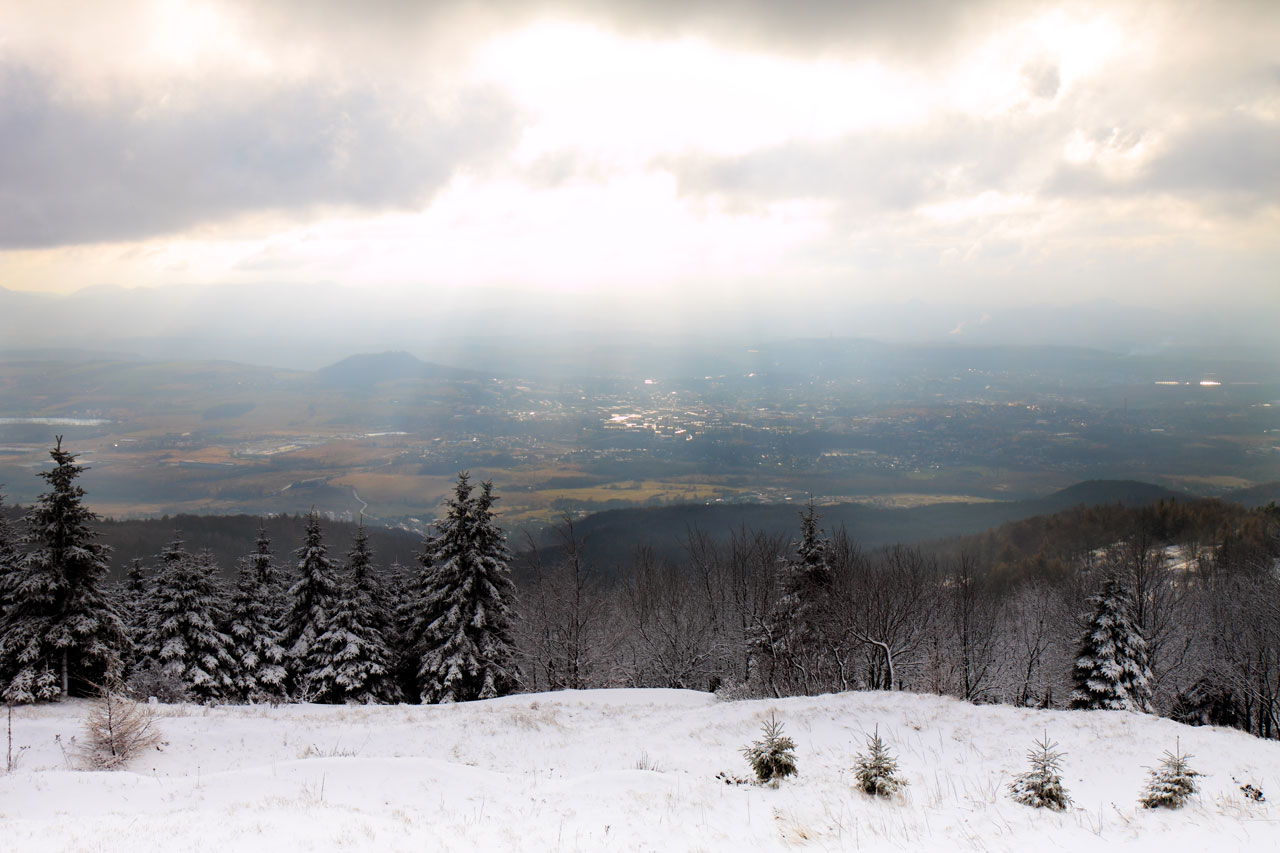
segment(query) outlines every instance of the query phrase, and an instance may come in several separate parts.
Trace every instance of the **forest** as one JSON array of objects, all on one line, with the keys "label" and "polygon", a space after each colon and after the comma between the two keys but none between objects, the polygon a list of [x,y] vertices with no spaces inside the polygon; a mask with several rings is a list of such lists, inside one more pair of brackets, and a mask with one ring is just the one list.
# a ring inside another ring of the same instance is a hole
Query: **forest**
[{"label": "forest", "polygon": [[675,687],[711,691],[724,698],[776,697],[858,690],[906,691],[952,696],[970,702],[1049,708],[1121,708],[1280,738],[1280,508],[1249,509],[1216,500],[1163,500],[1146,507],[1084,506],[925,547],[863,548],[845,528],[824,529],[819,506],[800,509],[793,534],[739,530],[725,540],[690,528],[678,556],[661,556],[643,546],[623,565],[594,564],[571,517],[556,526],[553,539],[510,543],[496,519],[494,488],[462,474],[411,564],[381,565],[363,526],[345,543],[326,542],[324,524],[314,512],[307,518],[301,543],[272,541],[264,525],[243,549],[231,584],[210,552],[193,552],[177,537],[152,560],[133,560],[123,580],[112,583],[96,516],[85,507],[76,457],[58,441],[40,498],[15,525],[0,515],[0,686],[8,704],[48,701],[110,687],[163,701],[364,703],[469,701],[517,692],[619,687]]}]

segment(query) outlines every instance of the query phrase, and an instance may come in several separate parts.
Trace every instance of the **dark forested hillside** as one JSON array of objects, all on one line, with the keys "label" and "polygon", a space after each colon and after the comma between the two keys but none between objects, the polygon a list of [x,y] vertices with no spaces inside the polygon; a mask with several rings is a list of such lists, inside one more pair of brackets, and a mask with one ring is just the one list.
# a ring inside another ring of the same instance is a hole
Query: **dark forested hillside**
[{"label": "dark forested hillside", "polygon": [[[1072,507],[1101,505],[1146,506],[1162,500],[1193,498],[1155,485],[1130,481],[1087,481],[1041,498],[1003,502],[937,504],[913,508],[879,508],[860,504],[844,503],[821,507],[823,522],[828,531],[843,528],[864,548],[924,542],[977,534],[1016,520],[1056,513]],[[610,566],[630,562],[637,547],[651,548],[658,556],[674,558],[683,552],[683,542],[696,530],[718,540],[727,540],[731,532],[743,529],[772,534],[788,534],[795,529],[801,506],[790,504],[720,504],[613,510],[594,514],[576,523],[577,534],[584,540],[584,553],[595,565]]]},{"label": "dark forested hillside", "polygon": [[1067,576],[1097,552],[1124,540],[1136,539],[1154,545],[1177,546],[1187,555],[1211,555],[1226,547],[1263,546],[1263,530],[1249,523],[1251,509],[1234,502],[1203,498],[1162,499],[1146,504],[1082,504],[1054,513],[1014,521],[981,533],[925,544],[925,549],[945,558],[959,558],[962,554],[982,568],[985,575],[996,584],[1012,584],[1035,579],[1057,580]]},{"label": "dark forested hillside", "polygon": [[[291,566],[293,552],[304,540],[307,517],[284,515],[262,518],[248,515],[218,516],[176,515],[159,519],[139,520],[104,520],[98,526],[104,543],[112,547],[111,563],[113,576],[119,578],[133,559],[137,558],[150,565],[176,535],[183,539],[189,552],[210,551],[223,576],[233,576],[238,559],[252,551],[260,523],[264,525],[279,563]],[[395,562],[409,564],[413,562],[422,542],[421,536],[408,531],[370,526],[367,530],[377,566],[385,567]],[[325,527],[327,544],[335,555],[346,555],[354,538],[357,525],[351,522],[327,521]]]}]

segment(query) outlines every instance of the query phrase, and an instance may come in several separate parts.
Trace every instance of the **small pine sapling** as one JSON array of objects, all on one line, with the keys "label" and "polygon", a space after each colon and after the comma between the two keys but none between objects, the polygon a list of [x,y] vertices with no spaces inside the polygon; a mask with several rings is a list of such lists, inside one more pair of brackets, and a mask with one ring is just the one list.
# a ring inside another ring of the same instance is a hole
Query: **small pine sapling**
[{"label": "small pine sapling", "polygon": [[1151,771],[1151,776],[1140,802],[1144,808],[1162,808],[1177,809],[1182,807],[1190,797],[1198,791],[1198,784],[1195,779],[1203,774],[1190,768],[1188,760],[1191,756],[1180,752],[1180,742],[1177,742],[1173,753],[1166,752],[1159,768]]},{"label": "small pine sapling", "polygon": [[159,744],[160,734],[154,726],[150,707],[131,699],[118,689],[103,686],[86,721],[86,739],[80,747],[82,761],[92,770],[112,770],[121,768],[140,751]]},{"label": "small pine sapling", "polygon": [[1057,744],[1048,742],[1047,731],[1042,740],[1037,743],[1036,748],[1028,751],[1027,755],[1031,765],[1031,770],[1018,776],[1009,786],[1011,797],[1017,802],[1034,807],[1063,811],[1069,806],[1071,801],[1064,788],[1060,773],[1063,753],[1056,751]]},{"label": "small pine sapling", "polygon": [[891,755],[888,748],[879,736],[877,727],[873,735],[869,736],[867,741],[868,751],[857,755],[854,768],[858,789],[871,796],[889,797],[901,790],[908,782],[898,775],[897,761]]},{"label": "small pine sapling", "polygon": [[771,718],[763,727],[763,737],[749,746],[741,749],[756,775],[758,782],[776,787],[784,777],[797,774],[795,742],[782,734],[782,726],[771,713]]}]

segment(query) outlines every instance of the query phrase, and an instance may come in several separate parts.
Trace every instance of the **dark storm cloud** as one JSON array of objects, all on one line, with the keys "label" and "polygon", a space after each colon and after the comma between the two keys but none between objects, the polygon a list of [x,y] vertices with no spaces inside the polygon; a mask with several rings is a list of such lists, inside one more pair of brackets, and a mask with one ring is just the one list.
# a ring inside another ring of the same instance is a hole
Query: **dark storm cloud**
[{"label": "dark storm cloud", "polygon": [[48,74],[25,67],[0,67],[0,248],[25,248],[148,237],[248,212],[279,210],[301,211],[317,205],[346,205],[369,209],[419,208],[460,168],[494,154],[515,139],[517,113],[493,93],[472,92],[448,113],[433,114],[405,99],[391,100],[372,88],[341,88],[319,83],[274,88],[210,86],[164,98],[154,94],[116,94],[103,99],[70,99]]}]

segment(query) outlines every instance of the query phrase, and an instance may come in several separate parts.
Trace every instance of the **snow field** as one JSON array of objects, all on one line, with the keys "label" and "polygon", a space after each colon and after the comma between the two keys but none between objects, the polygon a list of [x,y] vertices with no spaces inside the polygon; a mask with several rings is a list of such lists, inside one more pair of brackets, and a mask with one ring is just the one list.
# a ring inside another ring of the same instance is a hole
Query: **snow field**
[{"label": "snow field", "polygon": [[[1094,850],[1226,851],[1280,849],[1280,814],[1270,802],[1252,803],[1238,789],[1247,782],[1280,798],[1280,745],[1230,730],[1191,727],[1128,712],[1035,711],[900,693],[856,693],[724,703],[705,693],[668,690],[619,690],[532,694],[447,706],[157,706],[164,746],[136,758],[124,772],[89,772],[70,768],[88,707],[86,700],[13,709],[14,771],[0,776],[0,848],[7,850],[779,850]],[[1063,778],[1074,804],[1065,814],[1031,809],[1007,798],[1008,781],[1027,768],[1026,754],[1045,731],[1064,753]],[[772,788],[724,783],[716,773],[747,779],[751,774],[740,749],[756,738],[772,711],[797,745],[799,775]],[[1149,772],[1178,739],[1201,778],[1201,793],[1182,811],[1144,810],[1137,805]],[[853,789],[853,762],[876,725],[910,783],[903,796],[873,801]]]}]

